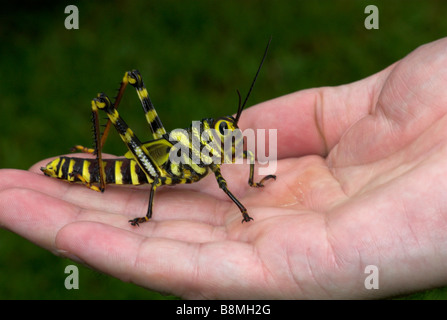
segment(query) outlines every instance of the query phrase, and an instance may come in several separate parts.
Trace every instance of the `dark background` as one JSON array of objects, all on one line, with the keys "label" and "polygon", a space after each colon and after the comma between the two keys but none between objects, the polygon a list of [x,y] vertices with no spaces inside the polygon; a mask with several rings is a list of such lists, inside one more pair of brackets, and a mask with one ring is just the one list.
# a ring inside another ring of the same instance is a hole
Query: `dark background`
[{"label": "dark background", "polygon": [[[333,86],[355,81],[377,72],[403,57],[418,46],[445,36],[447,32],[447,2],[403,0],[385,1],[335,0],[319,1],[133,1],[27,1],[2,7],[0,14],[0,168],[26,169],[39,160],[67,152],[75,144],[91,145],[90,101],[101,90],[113,96],[125,71],[136,68],[141,71],[151,98],[167,130],[189,126],[192,120],[233,114],[237,107],[236,88],[246,93],[268,40],[272,35],[271,48],[249,103],[251,105],[301,89],[319,86]],[[64,269],[71,261],[59,258],[7,231],[0,230],[0,299],[88,299],[167,298],[80,266],[80,290],[66,290]],[[135,92],[131,87],[126,93],[120,109],[122,115],[141,139],[146,140],[151,137]],[[68,30],[64,28],[65,7],[72,4],[79,8],[79,30]],[[364,27],[365,7],[372,4],[379,8],[379,30],[368,30]],[[105,152],[123,154],[127,149],[114,132],[106,145]],[[443,288],[413,295],[405,298],[446,298],[447,290]]]}]

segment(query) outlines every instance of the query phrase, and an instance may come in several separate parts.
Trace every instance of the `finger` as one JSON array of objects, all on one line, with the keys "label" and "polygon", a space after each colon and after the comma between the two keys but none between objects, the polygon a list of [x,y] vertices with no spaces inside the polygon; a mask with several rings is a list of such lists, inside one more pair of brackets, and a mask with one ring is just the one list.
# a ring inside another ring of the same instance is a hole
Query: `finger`
[{"label": "finger", "polygon": [[32,190],[26,189],[10,188],[0,192],[0,223],[2,227],[10,230],[49,250],[54,250],[54,239],[59,229],[79,214],[79,209],[73,205]]},{"label": "finger", "polygon": [[27,189],[38,189],[45,193],[45,192],[49,192],[55,188],[55,184],[51,183],[47,183],[50,179],[42,179],[44,178],[43,174],[31,173],[27,171],[14,169],[0,169],[0,191],[5,190],[11,188],[15,188],[19,187]]},{"label": "finger", "polygon": [[110,187],[107,193],[102,194],[89,189],[81,185],[70,183],[47,177],[42,174],[19,170],[6,169],[0,171],[0,178],[2,182],[0,190],[4,190],[10,188],[14,188],[34,190],[65,201],[84,208],[94,210],[100,210],[115,213],[121,213],[127,209],[129,211],[136,211],[144,205],[143,190],[135,190],[123,188],[116,188]]},{"label": "finger", "polygon": [[[17,189],[25,189],[47,195],[55,199],[60,199],[77,207],[87,210],[122,215],[125,222],[132,218],[146,215],[148,206],[149,192],[146,187],[107,186],[105,193],[99,193],[80,185],[72,184],[22,170],[5,169],[0,171],[0,179],[2,183],[0,190]],[[155,197],[153,211],[153,220],[189,220],[218,225],[222,225],[225,220],[225,215],[232,203],[226,201],[217,200],[212,196],[195,191],[187,190],[176,190],[172,188],[160,188]]]},{"label": "finger", "polygon": [[94,221],[150,236],[170,238],[184,241],[201,242],[214,241],[223,239],[227,236],[224,228],[217,228],[208,224],[189,221],[171,221],[159,222],[153,221],[145,224],[143,228],[132,227],[124,216],[97,211],[83,209],[67,202],[27,189],[8,189],[0,192],[0,222],[1,226],[12,231],[45,248],[54,252],[54,240],[58,231],[67,224],[77,221]]},{"label": "finger", "polygon": [[327,87],[304,90],[283,96],[257,105],[244,111],[241,117],[239,125],[241,129],[252,128],[250,129],[277,129],[277,154],[279,159],[307,154],[313,154],[326,155],[339,140],[345,131],[354,123],[369,113],[377,100],[382,85],[393,66],[363,80],[337,87]]},{"label": "finger", "polygon": [[65,227],[59,232],[56,242],[58,249],[96,269],[114,276],[124,281],[132,282],[144,287],[163,292],[167,292],[190,298],[205,297],[210,298],[230,296],[235,297],[247,295],[254,282],[259,284],[260,268],[257,263],[257,258],[251,245],[232,241],[221,241],[201,244],[158,238],[149,238],[124,230],[97,223],[78,222]]}]

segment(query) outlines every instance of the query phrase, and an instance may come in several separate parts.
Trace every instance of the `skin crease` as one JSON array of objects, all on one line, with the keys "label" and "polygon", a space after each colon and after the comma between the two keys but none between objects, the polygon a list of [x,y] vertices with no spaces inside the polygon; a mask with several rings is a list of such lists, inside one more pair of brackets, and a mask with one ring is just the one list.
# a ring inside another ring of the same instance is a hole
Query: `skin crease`
[{"label": "skin crease", "polygon": [[[422,46],[388,68],[363,80],[347,85],[304,90],[262,103],[243,111],[239,124],[240,128],[277,128],[278,154],[276,181],[268,181],[262,190],[247,186],[248,165],[226,165],[221,169],[229,188],[247,208],[254,221],[242,224],[239,210],[218,187],[213,174],[193,185],[158,188],[155,200],[153,220],[138,227],[131,227],[126,220],[146,213],[148,189],[144,187],[108,187],[103,194],[43,176],[38,169],[50,160],[43,160],[27,171],[0,169],[0,225],[59,255],[74,259],[100,271],[147,288],[187,298],[315,298],[380,298],[446,285],[447,281],[447,137],[447,39],[442,39]],[[365,289],[365,267],[373,264],[379,269],[379,290]]]}]

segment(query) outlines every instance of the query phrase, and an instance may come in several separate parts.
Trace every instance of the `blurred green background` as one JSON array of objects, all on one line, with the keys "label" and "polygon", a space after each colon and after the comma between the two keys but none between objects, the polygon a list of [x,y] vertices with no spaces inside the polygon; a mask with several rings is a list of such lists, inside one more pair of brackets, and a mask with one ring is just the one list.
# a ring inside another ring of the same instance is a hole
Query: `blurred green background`
[{"label": "blurred green background", "polygon": [[[136,67],[141,71],[150,95],[167,130],[189,126],[191,120],[233,114],[237,107],[236,88],[246,93],[268,40],[272,36],[271,48],[249,103],[253,104],[305,88],[348,83],[368,76],[386,67],[419,46],[445,36],[447,29],[447,1],[402,0],[386,1],[335,0],[297,1],[132,1],[27,1],[3,3],[0,15],[0,168],[26,169],[39,160],[67,152],[75,144],[91,145],[90,101],[98,92],[103,91],[113,96],[125,71]],[[59,258],[7,231],[0,230],[0,299],[128,299],[167,298],[80,266],[80,290],[66,290],[64,269],[71,261]],[[121,114],[142,140],[149,139],[150,135],[135,92],[129,88],[123,100]],[[365,7],[373,3],[379,8],[380,30],[368,30],[364,27]],[[64,28],[65,7],[72,4],[79,8],[79,30],[68,30]],[[126,149],[115,133],[106,145],[106,153],[124,154]],[[443,288],[413,295],[405,298],[447,298],[447,290]]]}]

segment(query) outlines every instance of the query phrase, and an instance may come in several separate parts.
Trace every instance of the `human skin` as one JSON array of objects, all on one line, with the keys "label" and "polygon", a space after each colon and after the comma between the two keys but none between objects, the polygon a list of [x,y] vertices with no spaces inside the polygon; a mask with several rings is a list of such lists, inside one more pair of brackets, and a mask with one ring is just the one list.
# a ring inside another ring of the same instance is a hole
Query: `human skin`
[{"label": "human skin", "polygon": [[[253,221],[242,223],[239,210],[218,187],[212,175],[195,184],[157,189],[152,220],[137,227],[131,226],[127,221],[146,212],[148,197],[148,188],[108,186],[103,194],[43,176],[39,169],[50,159],[39,162],[27,171],[0,169],[0,225],[59,255],[73,259],[100,271],[147,288],[187,298],[229,299],[250,298],[294,299],[299,298],[380,298],[447,285],[447,79],[447,39],[442,39],[422,46],[384,70],[365,79],[347,85],[304,90],[262,103],[243,111],[239,124],[240,129],[277,129],[277,181],[267,181],[264,188],[250,188],[247,183],[249,165],[225,165],[222,171],[229,188],[248,209]],[[365,267],[375,265],[379,273],[379,289],[365,289]]]}]

